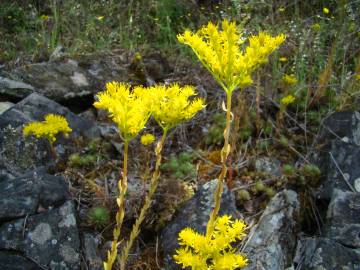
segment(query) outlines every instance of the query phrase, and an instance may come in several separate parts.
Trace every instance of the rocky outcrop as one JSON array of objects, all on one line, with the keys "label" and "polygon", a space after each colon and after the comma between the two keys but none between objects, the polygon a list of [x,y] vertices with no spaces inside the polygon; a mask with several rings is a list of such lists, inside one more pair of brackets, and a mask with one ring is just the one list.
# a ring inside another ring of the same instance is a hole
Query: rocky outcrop
[{"label": "rocky outcrop", "polygon": [[293,255],[295,251],[297,240],[296,236],[299,229],[299,222],[300,204],[298,196],[293,190],[284,190],[277,194],[269,203],[256,226],[249,234],[250,239],[244,251],[251,262],[245,269],[254,270],[277,270],[284,269],[292,265]]},{"label": "rocky outcrop", "polygon": [[[213,198],[215,189],[217,184],[217,180],[213,180],[203,185],[194,196],[180,209],[176,213],[170,223],[166,226],[161,235],[162,247],[165,253],[166,270],[178,269],[182,269],[172,261],[172,256],[179,246],[177,240],[179,232],[186,227],[190,227],[201,233],[205,232],[210,213],[214,205],[214,200]],[[234,194],[225,187],[222,196],[221,206],[219,215],[229,214],[238,219],[241,215],[236,210]]]},{"label": "rocky outcrop", "polygon": [[[68,109],[53,101],[35,93],[30,95],[0,115],[0,151],[2,154],[0,157],[0,174],[16,175],[20,175],[31,169],[41,166],[48,166],[53,163],[54,159],[48,143],[44,138],[39,140],[31,137],[27,138],[23,138],[22,133],[22,128],[24,124],[33,121],[42,121],[45,115],[51,113],[59,114],[65,117],[73,130],[69,138],[77,139],[81,136],[87,138],[100,137],[100,131],[93,122],[85,119],[73,113]],[[59,141],[55,143],[55,148],[60,156],[66,152],[64,145],[70,148],[69,139],[63,139],[60,134]],[[67,142],[61,144],[58,142]]]}]

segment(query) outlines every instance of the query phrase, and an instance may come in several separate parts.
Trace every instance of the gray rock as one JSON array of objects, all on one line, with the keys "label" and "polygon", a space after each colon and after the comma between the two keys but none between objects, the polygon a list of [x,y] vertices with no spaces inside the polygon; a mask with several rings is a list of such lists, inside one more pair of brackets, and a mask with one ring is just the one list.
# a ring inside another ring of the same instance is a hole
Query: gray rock
[{"label": "gray rock", "polygon": [[68,201],[59,208],[54,208],[47,212],[19,219],[2,224],[0,228],[0,249],[18,252],[22,254],[45,269],[68,270],[75,270],[79,269],[80,256],[79,253],[80,244],[76,222],[74,204],[70,201]]},{"label": "gray rock", "polygon": [[23,82],[3,77],[0,77],[0,95],[2,95],[6,97],[17,98],[22,98],[34,92],[35,88],[31,85]]},{"label": "gray rock", "polygon": [[[217,184],[217,180],[213,180],[203,185],[191,199],[180,209],[176,213],[173,218],[164,229],[161,236],[162,246],[164,251],[166,267],[167,270],[181,269],[178,265],[173,262],[172,257],[179,245],[177,240],[179,232],[186,227],[190,227],[201,233],[205,233],[206,227],[211,210],[214,206],[213,196]],[[219,215],[229,214],[236,218],[240,218],[240,214],[236,211],[234,194],[225,187],[222,196],[222,200]]]},{"label": "gray rock", "polygon": [[10,108],[14,105],[14,103],[8,102],[0,102],[0,115],[4,112]]},{"label": "gray rock", "polygon": [[293,257],[292,256],[296,247],[296,236],[298,228],[300,205],[298,195],[293,190],[283,190],[274,197],[272,199],[261,216],[258,224],[254,229],[254,233],[251,237],[245,249],[245,253],[251,262],[245,269],[258,270],[279,270],[291,266]]},{"label": "gray rock", "polygon": [[74,98],[89,97],[102,90],[106,82],[114,80],[123,81],[127,81],[128,77],[128,73],[124,63],[120,61],[118,57],[103,56],[105,57],[94,56],[77,60],[69,59],[63,59],[65,55],[60,47],[54,52],[50,58],[51,62],[36,63],[20,67],[6,74],[6,78],[3,78],[3,87],[0,86],[0,92],[6,96],[12,98],[24,98],[31,93],[35,92],[47,97],[58,102],[63,102],[71,100]]},{"label": "gray rock", "polygon": [[260,157],[255,160],[255,169],[258,171],[266,173],[273,176],[279,177],[282,175],[281,170],[281,162],[278,160],[274,158],[266,157]]},{"label": "gray rock", "polygon": [[360,113],[357,111],[351,112],[353,111],[348,111],[344,112],[337,112],[331,115],[323,121],[323,128],[321,134],[322,139],[329,140],[337,139],[347,143],[351,143],[360,146]]},{"label": "gray rock", "polygon": [[297,249],[296,253],[295,262],[297,265],[296,269],[305,270],[355,270],[360,269],[360,249],[351,249],[340,244],[333,240],[325,238],[311,238],[309,237],[299,240]]},{"label": "gray rock", "polygon": [[328,208],[327,215],[326,225],[325,236],[334,240],[345,246],[355,248],[360,248],[360,193],[346,192],[339,190],[335,189],[330,203]]},{"label": "gray rock", "polygon": [[[326,173],[326,177],[324,182],[320,186],[317,192],[317,197],[320,199],[330,200],[334,189],[337,189],[345,191],[355,191],[355,182],[360,176],[360,146],[353,144],[346,143],[338,140],[332,140],[329,145],[329,149],[325,149],[323,153],[322,161],[324,165],[322,171]],[[351,187],[350,189],[349,184]]]},{"label": "gray rock", "polygon": [[44,270],[37,265],[37,264],[26,258],[18,254],[14,254],[13,252],[4,251],[0,251],[0,269],[9,270]]},{"label": "gray rock", "polygon": [[[30,95],[0,115],[0,154],[0,173],[7,173],[15,175],[20,175],[28,170],[34,169],[39,166],[47,166],[53,163],[54,159],[48,142],[44,139],[39,140],[32,137],[23,138],[22,131],[23,124],[33,121],[43,121],[46,114],[53,113],[63,115],[67,120],[73,131],[69,136],[73,138],[78,138],[81,136],[87,138],[95,138],[100,136],[100,132],[93,121],[86,120],[57,103],[35,93]],[[70,148],[70,140],[65,139],[60,135],[55,145],[65,145]],[[66,152],[62,149],[57,153],[61,155]]]},{"label": "gray rock", "polygon": [[83,237],[83,241],[84,253],[87,266],[87,270],[103,270],[103,263],[101,258],[99,254],[98,245],[96,239],[90,234],[86,233]]},{"label": "gray rock", "polygon": [[52,62],[60,60],[65,57],[69,55],[65,52],[65,48],[63,46],[59,45],[58,45],[51,54],[49,58],[49,61]]},{"label": "gray rock", "polygon": [[65,107],[49,99],[38,94],[35,93],[28,96],[24,99],[8,110],[0,116],[0,129],[10,125],[15,128],[21,126],[25,123],[32,121],[42,121],[45,115],[50,113],[59,114],[65,117],[69,123],[69,126],[73,129],[72,136],[84,136],[89,138],[98,137],[100,133],[94,123],[94,122],[85,119],[73,113]]},{"label": "gray rock", "polygon": [[58,206],[62,204],[71,197],[70,196],[64,180],[62,177],[53,176],[40,171],[34,171],[32,172],[17,178],[13,179],[8,178],[0,181],[0,203],[2,206],[0,209],[0,220],[8,220],[34,214],[41,208],[44,211],[50,207]]}]

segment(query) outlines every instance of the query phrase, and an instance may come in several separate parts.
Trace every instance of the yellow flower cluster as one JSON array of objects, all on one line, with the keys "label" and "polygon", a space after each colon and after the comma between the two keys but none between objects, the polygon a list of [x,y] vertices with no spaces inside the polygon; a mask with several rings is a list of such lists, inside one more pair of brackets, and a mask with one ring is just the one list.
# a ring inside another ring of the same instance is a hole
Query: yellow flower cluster
[{"label": "yellow flower cluster", "polygon": [[281,103],[285,105],[286,106],[293,103],[295,101],[295,97],[292,95],[288,95],[286,96],[281,99]]},{"label": "yellow flower cluster", "polygon": [[151,93],[153,102],[152,107],[152,113],[155,119],[158,123],[164,130],[168,130],[174,127],[184,121],[191,119],[197,112],[205,107],[204,99],[200,98],[196,98],[191,101],[190,98],[196,95],[194,86],[189,86],[180,87],[177,83],[169,86],[162,86],[158,85],[153,87],[149,89]]},{"label": "yellow flower cluster", "polygon": [[283,77],[283,81],[287,84],[289,85],[293,85],[297,84],[298,81],[296,77],[294,77],[296,76],[292,74],[290,75],[286,74]]},{"label": "yellow flower cluster", "polygon": [[179,42],[190,46],[201,62],[212,74],[217,81],[223,88],[226,92],[230,93],[239,87],[241,88],[252,84],[251,74],[259,65],[267,61],[267,57],[285,40],[285,35],[281,35],[273,37],[263,32],[249,38],[249,46],[244,50],[240,47],[244,42],[240,33],[238,33],[235,23],[224,20],[222,23],[222,31],[220,31],[218,26],[210,22],[195,33],[188,30],[177,36]]},{"label": "yellow flower cluster", "polygon": [[211,235],[207,236],[202,235],[189,228],[183,229],[179,234],[179,242],[182,247],[178,249],[173,257],[177,263],[182,265],[182,268],[190,267],[194,270],[232,270],[247,266],[247,260],[243,255],[236,253],[231,244],[236,241],[241,239],[246,235],[244,233],[246,226],[241,220],[232,221],[230,216],[226,215],[216,219],[215,228]]},{"label": "yellow flower cluster", "polygon": [[53,143],[57,140],[55,136],[60,132],[64,132],[62,133],[67,134],[71,132],[72,130],[68,125],[66,118],[62,116],[53,114],[49,114],[45,116],[45,120],[42,122],[32,122],[28,124],[25,125],[23,129],[23,135],[26,136],[33,135],[37,137],[37,138],[44,137],[51,143]]},{"label": "yellow flower cluster", "polygon": [[99,109],[103,109],[108,111],[113,121],[117,124],[122,138],[127,141],[135,137],[144,127],[150,116],[151,111],[150,102],[147,98],[148,96],[147,89],[140,86],[130,89],[130,85],[116,82],[110,82],[106,84],[106,90],[98,94],[97,97],[98,101],[94,102],[94,106]]},{"label": "yellow flower cluster", "polygon": [[152,143],[152,141],[153,143],[155,139],[154,135],[150,134],[145,134],[143,135],[142,135],[140,140],[142,144],[146,146]]},{"label": "yellow flower cluster", "polygon": [[118,126],[121,135],[124,140],[132,140],[144,127],[151,114],[163,129],[168,130],[184,121],[188,120],[194,116],[197,112],[205,107],[203,98],[197,98],[191,101],[188,99],[196,94],[193,86],[187,86],[181,87],[177,84],[166,86],[157,85],[147,88],[140,86],[135,87],[131,90],[129,85],[116,82],[111,82],[106,84],[106,90],[97,95],[98,101],[93,104],[97,109],[104,109],[109,111],[111,118]]}]

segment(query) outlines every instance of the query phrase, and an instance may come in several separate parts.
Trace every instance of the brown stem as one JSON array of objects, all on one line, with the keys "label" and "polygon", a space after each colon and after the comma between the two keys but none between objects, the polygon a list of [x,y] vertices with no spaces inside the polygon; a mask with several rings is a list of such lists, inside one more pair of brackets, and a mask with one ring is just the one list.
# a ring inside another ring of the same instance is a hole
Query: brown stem
[{"label": "brown stem", "polygon": [[158,181],[160,174],[159,172],[162,158],[161,154],[162,150],[166,137],[167,133],[167,129],[164,129],[163,135],[160,141],[157,145],[155,150],[156,156],[156,163],[154,172],[152,176],[151,181],[149,192],[145,198],[145,201],[139,216],[135,222],[128,241],[127,241],[120,259],[120,269],[125,270],[126,263],[129,253],[134,241],[137,237],[140,232],[140,227],[145,217],[147,211],[151,205],[151,201],[154,194],[156,190],[158,185]]},{"label": "brown stem", "polygon": [[124,216],[125,212],[125,194],[127,190],[127,177],[128,155],[128,149],[129,141],[125,139],[124,145],[124,149],[123,172],[123,177],[119,180],[118,185],[119,196],[117,197],[118,211],[116,214],[116,223],[115,227],[113,231],[113,239],[110,251],[108,251],[108,257],[106,262],[104,262],[104,270],[111,270],[117,256],[117,248]]},{"label": "brown stem", "polygon": [[227,171],[227,167],[226,163],[229,152],[230,152],[229,137],[231,125],[231,103],[232,91],[228,91],[227,94],[226,118],[226,126],[224,132],[224,145],[221,151],[221,161],[222,163],[220,175],[219,174],[217,185],[215,192],[214,197],[215,206],[210,215],[209,221],[207,225],[206,234],[208,237],[213,233],[216,218],[220,209],[221,197],[223,191],[224,181]]}]

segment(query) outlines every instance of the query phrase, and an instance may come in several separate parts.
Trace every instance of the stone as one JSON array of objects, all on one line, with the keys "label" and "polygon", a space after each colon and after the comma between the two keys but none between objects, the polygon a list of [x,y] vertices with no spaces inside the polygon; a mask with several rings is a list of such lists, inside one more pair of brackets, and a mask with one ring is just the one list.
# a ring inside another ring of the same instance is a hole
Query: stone
[{"label": "stone", "polygon": [[297,266],[296,269],[303,270],[353,270],[360,269],[360,249],[351,249],[340,244],[333,240],[326,238],[314,237],[316,238],[307,237],[299,240],[296,252],[295,260],[294,260]]},{"label": "stone", "polygon": [[49,62],[51,62],[58,61],[67,56],[68,56],[68,55],[65,50],[65,49],[62,45],[58,45],[53,51],[50,56],[49,58]]},{"label": "stone", "polygon": [[14,105],[14,103],[8,102],[0,102],[0,115],[4,112],[10,108]]},{"label": "stone", "polygon": [[42,268],[35,263],[28,259],[20,255],[7,251],[0,251],[0,269],[9,270],[43,270],[43,268]]},{"label": "stone", "polygon": [[0,181],[0,203],[2,206],[0,209],[0,220],[8,220],[23,217],[27,215],[31,215],[36,213],[40,206],[43,210],[60,205],[70,198],[70,194],[67,190],[67,187],[63,178],[58,176],[54,176],[47,174],[40,170],[28,173],[25,175],[13,179],[9,178]]},{"label": "stone", "polygon": [[325,236],[336,241],[345,246],[353,248],[360,248],[360,193],[346,192],[336,189],[335,188],[332,198],[328,207],[325,228]]},{"label": "stone", "polygon": [[334,189],[337,189],[345,191],[355,191],[355,182],[360,176],[360,146],[353,144],[346,143],[342,141],[336,140],[332,140],[329,144],[329,148],[325,150],[322,158],[323,167],[321,170],[326,173],[325,178],[318,189],[316,194],[318,199],[323,199],[329,201],[331,199]]},{"label": "stone", "polygon": [[80,266],[80,244],[77,226],[76,225],[75,210],[73,202],[67,201],[61,206],[39,214],[33,215],[3,223],[0,227],[0,250],[15,251],[34,262],[44,269],[59,270],[77,270]]},{"label": "stone", "polygon": [[98,244],[95,238],[91,234],[87,233],[85,233],[83,237],[83,242],[84,252],[87,268],[85,269],[92,270],[103,270],[103,264],[102,260],[100,256],[100,253],[98,249]]},{"label": "stone", "polygon": [[0,96],[2,96],[6,98],[16,99],[23,98],[32,93],[36,90],[35,89],[32,85],[25,83],[21,81],[15,80],[9,78],[3,77],[0,76]]},{"label": "stone", "polygon": [[297,193],[291,190],[283,190],[274,196],[269,203],[259,220],[258,224],[254,227],[253,232],[249,232],[250,238],[245,248],[244,252],[251,263],[245,268],[248,270],[277,270],[284,269],[292,265],[292,255],[296,249],[298,224],[299,220],[300,204]]},{"label": "stone", "polygon": [[281,162],[278,160],[274,158],[268,157],[260,157],[255,160],[255,169],[258,171],[263,172],[272,176],[279,177],[283,176],[282,175],[281,170]]},{"label": "stone", "polygon": [[[214,206],[214,200],[213,198],[217,183],[217,180],[213,180],[204,184],[189,201],[184,204],[175,214],[172,219],[163,230],[161,236],[161,244],[164,251],[166,268],[165,269],[170,270],[181,269],[181,267],[173,262],[172,257],[179,245],[177,240],[179,232],[186,227],[190,227],[201,233],[205,233],[207,222],[208,222],[210,213]],[[234,194],[225,186],[223,191],[221,205],[219,213],[220,216],[227,214],[232,216],[235,218],[242,218],[236,209]]]},{"label": "stone", "polygon": [[[46,114],[53,113],[61,115],[65,117],[73,131],[70,135],[70,138],[77,139],[81,137],[90,139],[100,137],[100,132],[94,122],[83,118],[71,112],[71,111],[57,103],[35,93],[30,95],[0,115],[0,151],[2,154],[0,157],[0,174],[3,173],[13,174],[18,176],[24,173],[28,170],[31,170],[40,166],[50,166],[54,161],[54,157],[51,151],[49,143],[44,138],[37,139],[32,136],[24,138],[22,134],[22,128],[24,124],[34,121],[43,121]],[[63,138],[63,136],[59,134],[58,139],[55,143],[55,146],[61,156],[66,154],[66,151],[56,146],[65,145],[69,148],[71,140]]]},{"label": "stone", "polygon": [[343,112],[337,112],[331,115],[324,120],[322,128],[321,137],[324,140],[331,140],[335,139],[340,140],[344,142],[354,144],[360,147],[360,112],[356,111],[345,111]]},{"label": "stone", "polygon": [[31,93],[37,93],[57,102],[66,102],[74,99],[79,99],[92,98],[93,95],[103,89],[106,82],[115,80],[124,81],[128,81],[128,74],[126,64],[121,58],[113,55],[94,56],[85,56],[78,59],[69,59],[64,52],[62,47],[57,47],[50,57],[50,61],[25,65],[3,74],[6,77],[0,78],[0,94],[6,97],[14,99],[24,98]]}]

